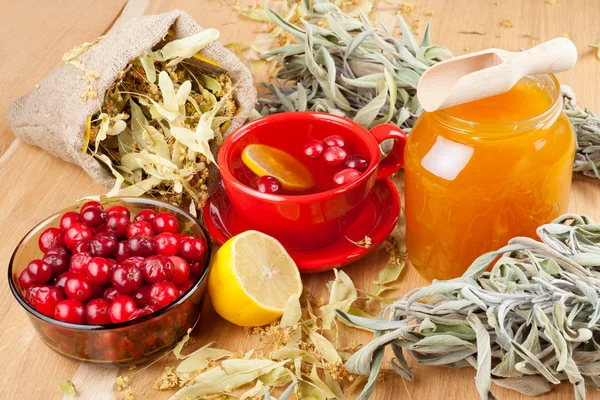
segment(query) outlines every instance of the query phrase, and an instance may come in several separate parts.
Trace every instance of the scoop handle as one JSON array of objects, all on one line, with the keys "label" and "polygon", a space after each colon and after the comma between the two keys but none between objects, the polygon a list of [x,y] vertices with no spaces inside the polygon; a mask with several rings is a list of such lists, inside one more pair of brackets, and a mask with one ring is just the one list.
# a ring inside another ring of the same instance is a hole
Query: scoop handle
[{"label": "scoop handle", "polygon": [[556,73],[566,71],[572,68],[575,64],[577,60],[577,49],[572,41],[564,37],[550,40],[532,48],[515,54],[513,58],[508,62],[516,66],[523,68],[523,72],[522,76],[533,74]]}]

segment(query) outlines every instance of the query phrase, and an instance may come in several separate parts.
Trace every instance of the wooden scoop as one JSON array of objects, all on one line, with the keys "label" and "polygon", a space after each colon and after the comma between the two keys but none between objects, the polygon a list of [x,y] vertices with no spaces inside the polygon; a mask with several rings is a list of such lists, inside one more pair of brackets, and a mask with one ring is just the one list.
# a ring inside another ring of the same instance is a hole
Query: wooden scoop
[{"label": "wooden scoop", "polygon": [[493,48],[457,57],[437,64],[428,69],[419,80],[417,90],[418,100],[425,110],[429,112],[503,93],[509,90],[522,78],[531,74],[556,73],[571,69],[575,65],[577,58],[577,51],[575,45],[568,38],[556,38],[525,51],[519,52],[511,52]]}]

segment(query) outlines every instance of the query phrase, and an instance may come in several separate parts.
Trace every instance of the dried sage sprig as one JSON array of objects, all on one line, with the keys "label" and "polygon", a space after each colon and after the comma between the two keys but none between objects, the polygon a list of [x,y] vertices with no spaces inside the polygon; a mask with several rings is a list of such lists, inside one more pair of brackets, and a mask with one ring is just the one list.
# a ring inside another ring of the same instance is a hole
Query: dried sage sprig
[{"label": "dried sage sprig", "polygon": [[573,170],[579,172],[583,172],[584,175],[600,179],[600,119],[591,111],[587,109],[583,110],[578,107],[573,89],[566,85],[560,85],[564,103],[563,110],[568,117],[575,131],[577,140],[576,153]]},{"label": "dried sage sprig", "polygon": [[[389,345],[394,353],[393,368],[406,379],[412,379],[412,374],[406,362],[404,349],[422,365],[442,365],[452,367],[470,366],[477,369],[476,385],[482,399],[495,399],[490,390],[491,383],[533,396],[551,391],[551,385],[567,380],[573,384],[576,400],[585,400],[585,385],[600,388],[600,225],[587,217],[567,214],[537,230],[541,242],[522,237],[512,239],[506,247],[479,256],[461,278],[445,281],[436,281],[429,286],[413,290],[388,307],[378,320],[359,317],[337,310],[338,315],[349,323],[375,332],[375,338],[350,358],[344,366],[351,372],[372,376],[379,372],[383,350]],[[360,398],[367,399],[373,387],[366,387]],[[493,263],[490,273],[485,270]]]},{"label": "dried sage sprig", "polygon": [[446,48],[431,44],[428,24],[425,29],[422,41],[418,44],[402,17],[398,16],[403,39],[396,38],[384,25],[374,27],[362,9],[358,9],[358,18],[345,14],[334,3],[327,1],[302,1],[297,6],[304,8],[300,13],[303,17],[297,24],[293,24],[268,7],[266,0],[264,8],[271,21],[294,38],[295,42],[269,51],[261,55],[265,59],[276,58],[281,64],[274,83],[264,83],[269,93],[259,100],[259,112],[263,115],[287,111],[320,111],[347,117],[368,128],[378,124],[390,122],[402,127],[408,132],[422,111],[416,96],[416,87],[421,74],[430,66],[453,55]]}]

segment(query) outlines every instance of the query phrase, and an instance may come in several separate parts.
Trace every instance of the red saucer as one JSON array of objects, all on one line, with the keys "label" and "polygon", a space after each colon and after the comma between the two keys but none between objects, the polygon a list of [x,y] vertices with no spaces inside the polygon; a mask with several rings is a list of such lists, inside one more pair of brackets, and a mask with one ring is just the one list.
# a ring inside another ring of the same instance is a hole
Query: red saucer
[{"label": "red saucer", "polygon": [[[354,223],[350,225],[346,231],[345,236],[328,245],[319,248],[308,250],[287,250],[295,261],[301,273],[308,273],[324,271],[344,266],[357,260],[374,251],[379,245],[383,243],[396,226],[399,217],[400,205],[400,199],[394,184],[388,179],[384,179],[376,184],[366,207]],[[253,229],[247,221],[232,207],[226,192],[221,184],[219,188],[208,200],[203,210],[204,221],[210,234],[219,244],[223,244],[230,238],[242,232]],[[365,236],[369,236],[373,243],[368,249],[354,244],[346,238],[356,241],[362,240]]]}]

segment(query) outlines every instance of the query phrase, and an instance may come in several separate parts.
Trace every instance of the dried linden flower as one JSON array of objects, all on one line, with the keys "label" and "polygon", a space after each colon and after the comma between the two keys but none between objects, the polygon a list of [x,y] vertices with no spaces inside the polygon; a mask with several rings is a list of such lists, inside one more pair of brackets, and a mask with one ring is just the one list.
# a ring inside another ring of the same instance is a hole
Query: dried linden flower
[{"label": "dried linden flower", "polygon": [[400,6],[400,10],[399,10],[401,14],[407,14],[411,13],[414,9],[415,8],[414,4],[408,3],[402,3]]},{"label": "dried linden flower", "polygon": [[166,367],[164,373],[160,377],[155,380],[153,387],[156,390],[167,390],[175,387],[179,385],[179,379],[174,367]]},{"label": "dried linden flower", "polygon": [[116,377],[115,384],[116,384],[119,391],[121,391],[127,387],[129,383],[129,377],[127,376],[121,376],[123,375]]}]

